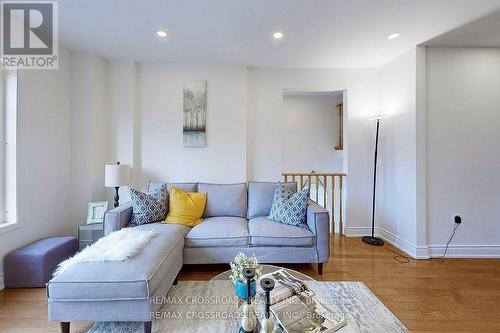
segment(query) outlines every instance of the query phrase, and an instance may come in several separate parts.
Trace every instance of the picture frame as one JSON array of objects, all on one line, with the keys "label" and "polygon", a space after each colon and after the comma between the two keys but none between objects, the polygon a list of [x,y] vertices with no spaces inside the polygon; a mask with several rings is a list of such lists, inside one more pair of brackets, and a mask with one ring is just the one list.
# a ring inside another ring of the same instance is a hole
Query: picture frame
[{"label": "picture frame", "polygon": [[88,204],[87,223],[87,224],[102,223],[103,223],[105,214],[108,209],[108,201],[101,201],[97,202],[91,202]]},{"label": "picture frame", "polygon": [[183,125],[183,143],[184,147],[206,147],[207,106],[207,80],[189,80],[184,82],[183,93],[183,112],[184,116]]}]

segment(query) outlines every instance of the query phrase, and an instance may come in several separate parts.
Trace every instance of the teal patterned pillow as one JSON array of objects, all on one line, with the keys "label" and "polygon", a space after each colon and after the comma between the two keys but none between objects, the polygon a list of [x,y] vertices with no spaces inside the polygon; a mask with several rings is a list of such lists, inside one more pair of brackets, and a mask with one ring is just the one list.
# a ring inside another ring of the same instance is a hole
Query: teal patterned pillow
[{"label": "teal patterned pillow", "polygon": [[306,186],[302,191],[296,193],[287,189],[283,184],[279,183],[275,191],[271,210],[268,218],[273,221],[308,229],[306,221],[307,205],[309,198],[309,190]]},{"label": "teal patterned pillow", "polygon": [[133,211],[132,212],[130,226],[136,226],[159,221],[164,220],[167,214],[168,208],[168,192],[167,185],[163,184],[149,193],[143,193],[134,189],[130,190]]}]

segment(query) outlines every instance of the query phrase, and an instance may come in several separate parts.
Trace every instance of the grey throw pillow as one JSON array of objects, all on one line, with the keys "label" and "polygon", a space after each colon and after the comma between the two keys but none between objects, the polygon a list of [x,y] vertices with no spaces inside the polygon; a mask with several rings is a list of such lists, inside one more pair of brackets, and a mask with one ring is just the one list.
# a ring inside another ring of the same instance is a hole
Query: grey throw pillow
[{"label": "grey throw pillow", "polygon": [[165,219],[168,211],[168,192],[167,185],[163,184],[147,194],[133,189],[130,190],[133,211],[132,212],[130,226],[136,226],[154,222],[160,221]]},{"label": "grey throw pillow", "polygon": [[303,228],[308,229],[306,221],[307,205],[309,198],[309,189],[306,187],[299,192],[295,193],[287,189],[281,182],[277,187],[274,194],[273,201],[270,213],[268,217],[271,220],[282,223]]}]

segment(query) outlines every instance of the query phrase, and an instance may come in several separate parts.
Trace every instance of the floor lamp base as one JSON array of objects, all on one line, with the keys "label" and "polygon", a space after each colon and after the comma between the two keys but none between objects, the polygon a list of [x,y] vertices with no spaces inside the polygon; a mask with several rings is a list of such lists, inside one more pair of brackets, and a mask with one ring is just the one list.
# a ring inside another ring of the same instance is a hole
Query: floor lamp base
[{"label": "floor lamp base", "polygon": [[384,241],[381,239],[376,237],[368,236],[363,236],[362,239],[362,241],[366,243],[371,245],[380,246],[384,245]]}]

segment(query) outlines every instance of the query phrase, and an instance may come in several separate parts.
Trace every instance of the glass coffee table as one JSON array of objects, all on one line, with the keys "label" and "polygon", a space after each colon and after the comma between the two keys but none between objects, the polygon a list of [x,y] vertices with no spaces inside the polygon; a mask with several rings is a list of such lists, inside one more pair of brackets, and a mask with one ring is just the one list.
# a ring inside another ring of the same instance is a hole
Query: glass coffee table
[{"label": "glass coffee table", "polygon": [[[231,269],[215,276],[209,281],[184,281],[171,289],[165,303],[156,317],[155,330],[169,332],[196,332],[211,333],[238,332],[241,324],[242,306],[244,301],[236,296],[235,287],[230,279]],[[294,278],[305,281],[314,281],[311,277],[290,269],[286,269]],[[284,268],[272,265],[263,265],[262,273],[266,274],[275,272]],[[257,317],[260,319],[264,313],[263,302],[258,302],[254,299],[254,303]],[[257,293],[261,293],[260,285],[257,283]],[[283,331],[277,328],[275,332],[279,333]],[[261,327],[258,319],[257,327]]]}]

